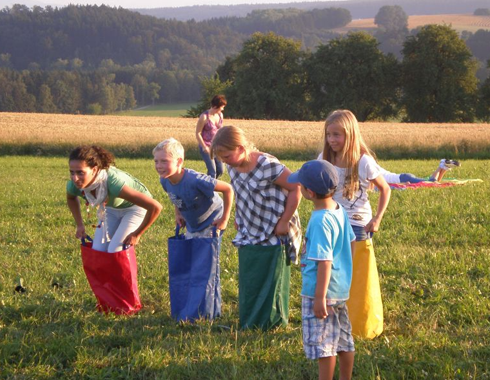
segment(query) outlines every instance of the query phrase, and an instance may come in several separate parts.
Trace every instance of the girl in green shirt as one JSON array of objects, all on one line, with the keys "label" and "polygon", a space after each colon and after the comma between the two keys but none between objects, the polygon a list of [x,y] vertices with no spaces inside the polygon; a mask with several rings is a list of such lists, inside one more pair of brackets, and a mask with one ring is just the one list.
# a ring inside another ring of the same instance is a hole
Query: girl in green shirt
[{"label": "girl in green shirt", "polygon": [[161,204],[153,199],[147,188],[138,180],[129,174],[114,167],[114,155],[100,146],[81,146],[74,149],[69,157],[70,180],[67,185],[67,203],[76,223],[76,238],[86,237],[86,233],[81,212],[79,197],[83,198],[92,206],[97,208],[98,225],[95,232],[93,242],[93,249],[108,252],[122,251],[124,245],[137,245],[144,232],[151,226],[158,216],[162,208]]}]

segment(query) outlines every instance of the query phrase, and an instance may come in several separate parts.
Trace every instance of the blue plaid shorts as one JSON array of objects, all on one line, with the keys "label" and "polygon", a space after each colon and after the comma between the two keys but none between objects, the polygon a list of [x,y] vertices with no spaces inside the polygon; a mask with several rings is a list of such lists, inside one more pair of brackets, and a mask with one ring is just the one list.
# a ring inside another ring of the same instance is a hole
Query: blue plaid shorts
[{"label": "blue plaid shorts", "polygon": [[303,344],[305,353],[307,358],[314,360],[324,357],[336,356],[338,352],[354,352],[354,341],[352,335],[352,329],[348,314],[347,307],[345,302],[341,302],[331,306],[334,310],[334,313],[330,313],[326,319],[319,319],[315,317],[313,309],[314,298],[302,297],[302,314]]}]

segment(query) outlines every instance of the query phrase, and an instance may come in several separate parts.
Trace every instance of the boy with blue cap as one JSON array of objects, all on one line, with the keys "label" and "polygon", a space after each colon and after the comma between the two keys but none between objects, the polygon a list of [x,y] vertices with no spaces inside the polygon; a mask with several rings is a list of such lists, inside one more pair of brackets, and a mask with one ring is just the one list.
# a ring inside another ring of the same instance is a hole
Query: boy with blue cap
[{"label": "boy with blue cap", "polygon": [[351,379],[354,361],[354,344],[346,304],[349,294],[352,277],[352,247],[355,237],[346,212],[342,206],[334,201],[332,197],[338,185],[338,174],[333,165],[323,160],[314,160],[305,163],[300,170],[291,174],[287,181],[291,183],[300,183],[303,197],[313,203],[314,207],[306,232],[301,258],[302,282],[302,321],[304,350],[308,359],[318,360],[319,379],[333,379],[337,355],[339,356],[340,380]]}]

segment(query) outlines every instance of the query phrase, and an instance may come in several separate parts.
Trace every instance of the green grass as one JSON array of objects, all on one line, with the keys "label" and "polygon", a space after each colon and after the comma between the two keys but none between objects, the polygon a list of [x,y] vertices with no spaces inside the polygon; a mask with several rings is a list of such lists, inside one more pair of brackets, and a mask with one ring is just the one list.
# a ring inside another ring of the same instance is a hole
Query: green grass
[{"label": "green grass", "polygon": [[[96,378],[193,379],[314,379],[317,375],[316,363],[306,360],[302,351],[300,299],[301,270],[296,266],[292,269],[291,314],[289,327],[265,333],[258,331],[238,331],[237,251],[231,244],[233,220],[227,232],[221,254],[223,301],[223,317],[214,322],[201,321],[195,324],[176,324],[170,317],[166,238],[173,233],[173,209],[159,184],[151,160],[120,159],[117,166],[139,177],[164,206],[164,211],[137,248],[140,294],[144,307],[139,314],[131,317],[106,316],[95,312],[95,301],[82,270],[79,245],[74,236],[74,224],[65,203],[65,184],[69,174],[66,159],[18,156],[0,157],[2,190],[0,194],[0,379]],[[380,231],[375,237],[375,247],[384,301],[385,333],[373,341],[357,340],[354,379],[490,379],[490,233],[488,228],[490,184],[486,182],[448,188],[393,191],[391,202]],[[386,169],[411,172],[422,177],[430,174],[436,162],[420,160],[382,161]],[[460,178],[487,178],[488,161],[467,160],[453,175]],[[304,227],[312,205],[304,200],[299,207]],[[23,278],[27,293],[19,294],[14,291],[19,276]],[[187,166],[203,172],[204,166],[201,161],[187,161]],[[284,161],[292,170],[299,168],[301,161]],[[59,290],[50,286],[55,279],[63,286]],[[377,194],[373,193],[371,199],[376,204]]]},{"label": "green grass", "polygon": [[183,117],[188,112],[186,111],[198,103],[191,102],[186,103],[181,103],[163,104],[144,107],[137,109],[129,111],[125,111],[117,112],[116,115],[127,116],[142,116],[165,117]]}]

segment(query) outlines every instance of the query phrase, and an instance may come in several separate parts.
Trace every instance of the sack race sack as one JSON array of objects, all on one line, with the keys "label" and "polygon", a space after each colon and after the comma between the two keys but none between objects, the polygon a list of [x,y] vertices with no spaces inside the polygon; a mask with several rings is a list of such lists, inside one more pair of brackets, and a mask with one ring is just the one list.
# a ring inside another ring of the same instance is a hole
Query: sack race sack
[{"label": "sack race sack", "polygon": [[221,246],[222,236],[217,237],[217,231],[213,228],[213,238],[196,238],[186,239],[184,233],[180,234],[177,226],[175,236],[168,238],[168,261],[171,316],[178,321],[194,321],[200,318],[214,319],[221,315],[221,295],[220,278],[219,255]]},{"label": "sack race sack", "polygon": [[353,263],[353,270],[352,281],[349,300],[347,302],[349,316],[352,326],[352,334],[358,337],[372,339],[380,335],[383,330],[383,309],[379,279],[373,247],[371,239],[363,241],[356,241]]},{"label": "sack race sack", "polygon": [[142,307],[139,296],[137,278],[137,263],[133,245],[122,251],[111,253],[99,251],[92,249],[92,242],[88,236],[88,241],[82,238],[81,251],[83,266],[88,281],[97,299],[99,311],[107,313],[112,312],[119,314],[133,314],[139,311]]},{"label": "sack race sack", "polygon": [[270,246],[248,245],[238,247],[239,259],[239,316],[240,328],[260,328],[266,330],[279,326],[287,326],[289,314],[290,275],[291,271],[290,261],[282,245]]}]

